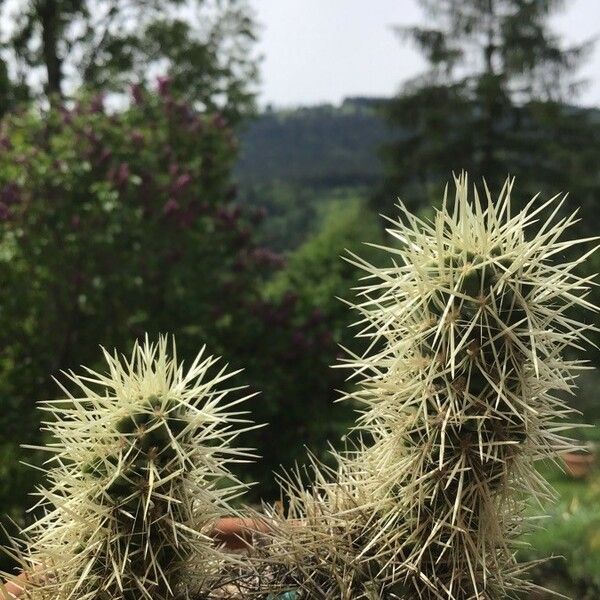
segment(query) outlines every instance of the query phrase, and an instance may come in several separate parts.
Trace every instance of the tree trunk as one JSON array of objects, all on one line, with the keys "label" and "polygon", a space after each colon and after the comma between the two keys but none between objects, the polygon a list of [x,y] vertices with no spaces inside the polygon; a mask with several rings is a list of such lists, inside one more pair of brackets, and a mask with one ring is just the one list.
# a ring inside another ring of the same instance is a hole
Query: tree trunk
[{"label": "tree trunk", "polygon": [[51,103],[63,99],[62,88],[62,61],[58,54],[58,47],[60,28],[60,12],[57,0],[42,0],[37,4],[39,17],[42,28],[42,49],[44,62],[47,72],[47,80],[46,93]]},{"label": "tree trunk", "polygon": [[482,90],[483,94],[483,115],[484,121],[482,129],[483,137],[483,147],[480,176],[486,176],[492,178],[492,172],[495,160],[495,131],[497,112],[497,99],[493,93],[492,82],[496,83],[495,80],[496,75],[494,67],[494,57],[496,53],[494,30],[494,23],[496,20],[494,0],[488,0],[487,11],[488,24],[487,29],[487,42],[483,49],[484,54],[485,72],[485,88]]}]

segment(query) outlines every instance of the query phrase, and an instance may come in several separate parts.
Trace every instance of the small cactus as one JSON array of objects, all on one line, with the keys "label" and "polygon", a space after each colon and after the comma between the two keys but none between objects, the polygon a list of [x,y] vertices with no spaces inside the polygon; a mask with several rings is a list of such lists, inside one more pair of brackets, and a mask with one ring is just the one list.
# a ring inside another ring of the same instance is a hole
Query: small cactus
[{"label": "small cactus", "polygon": [[108,371],[105,375],[86,369],[85,375],[67,374],[78,391],[73,394],[63,387],[67,399],[47,402],[41,407],[51,415],[44,425],[57,441],[45,447],[55,455],[49,461],[49,488],[40,490],[41,502],[47,513],[24,532],[30,540],[23,563],[34,574],[26,592],[31,599],[122,600],[166,600],[176,596],[187,597],[191,589],[203,594],[220,585],[220,569],[230,559],[208,536],[217,517],[234,513],[229,502],[244,489],[227,468],[230,462],[248,458],[246,450],[231,448],[231,441],[248,426],[240,413],[230,409],[246,398],[224,400],[238,388],[223,389],[221,384],[235,374],[215,367],[216,359],[201,352],[186,371],[177,361],[174,344],[171,357],[166,337],[155,343],[136,344],[129,359],[104,351]]},{"label": "small cactus", "polygon": [[[286,488],[295,517],[305,523],[296,533],[282,525],[273,560],[284,589],[302,589],[303,597],[423,600],[501,600],[533,586],[520,578],[526,567],[515,560],[516,539],[529,521],[524,514],[528,504],[552,499],[552,490],[535,468],[536,460],[557,458],[558,453],[573,448],[562,433],[571,426],[563,421],[573,414],[562,398],[573,391],[575,372],[586,364],[564,357],[566,350],[580,347],[590,326],[573,320],[571,307],[595,309],[586,299],[591,280],[579,277],[574,270],[591,252],[570,261],[564,255],[583,240],[561,241],[560,236],[576,221],[575,215],[559,217],[562,201],[555,198],[543,204],[530,203],[521,213],[511,214],[510,197],[513,181],[508,179],[498,199],[468,198],[467,177],[456,178],[456,198],[452,205],[446,197],[431,223],[410,215],[401,204],[402,217],[388,231],[402,246],[385,249],[392,259],[390,267],[378,268],[353,255],[349,260],[366,271],[366,284],[359,289],[360,335],[370,341],[366,356],[352,356],[347,362],[358,382],[346,398],[362,407],[357,427],[365,434],[354,452],[337,454],[339,467],[334,477],[327,477],[317,465],[317,483],[309,490],[290,479]],[[547,220],[540,220],[545,209],[552,212]]]}]

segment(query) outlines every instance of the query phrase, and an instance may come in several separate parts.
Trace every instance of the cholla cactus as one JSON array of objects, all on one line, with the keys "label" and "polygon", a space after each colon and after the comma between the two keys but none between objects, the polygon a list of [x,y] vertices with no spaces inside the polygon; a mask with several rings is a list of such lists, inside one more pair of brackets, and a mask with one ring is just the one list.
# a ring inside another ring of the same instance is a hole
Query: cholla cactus
[{"label": "cholla cactus", "polygon": [[[315,580],[325,592],[323,598],[377,598],[477,600],[506,598],[529,586],[519,578],[525,566],[515,563],[515,540],[526,522],[524,512],[529,502],[551,499],[552,491],[536,470],[535,462],[571,448],[571,442],[561,435],[571,411],[558,396],[574,389],[574,372],[585,364],[564,357],[564,350],[580,345],[589,326],[574,320],[568,311],[574,306],[594,309],[586,299],[591,281],[577,276],[574,270],[588,255],[569,262],[564,254],[585,240],[562,241],[558,238],[575,222],[575,216],[557,217],[563,202],[555,198],[538,206],[533,200],[521,213],[510,214],[511,180],[507,181],[498,199],[468,198],[467,177],[457,178],[454,204],[445,199],[432,222],[421,221],[401,207],[402,217],[387,231],[402,243],[399,248],[385,248],[393,260],[390,267],[378,268],[352,256],[351,261],[366,271],[366,284],[359,289],[360,335],[370,340],[367,355],[348,360],[359,385],[345,397],[363,406],[358,426],[368,434],[356,453],[340,455],[337,481],[319,482],[310,492],[288,483],[293,506],[308,525],[305,532],[285,535],[282,545],[291,549],[278,564],[282,579],[313,596]],[[545,210],[552,211],[547,221],[539,221]],[[316,510],[321,516],[315,521],[309,517]]]},{"label": "cholla cactus", "polygon": [[176,360],[174,342],[171,357],[166,337],[156,343],[136,344],[129,360],[104,352],[108,370],[105,375],[86,369],[86,375],[67,375],[78,390],[74,394],[63,388],[68,398],[43,404],[51,417],[44,425],[59,442],[46,448],[55,454],[50,460],[49,487],[40,492],[47,513],[25,532],[31,540],[23,563],[33,575],[26,596],[35,599],[163,599],[188,596],[191,588],[204,595],[220,584],[219,570],[230,558],[219,549],[208,536],[217,517],[234,512],[229,503],[244,487],[228,472],[228,463],[249,457],[247,451],[230,447],[232,440],[247,427],[245,420],[230,409],[246,398],[225,399],[238,388],[224,389],[221,384],[235,374],[213,367],[218,360],[201,352],[186,371]]}]

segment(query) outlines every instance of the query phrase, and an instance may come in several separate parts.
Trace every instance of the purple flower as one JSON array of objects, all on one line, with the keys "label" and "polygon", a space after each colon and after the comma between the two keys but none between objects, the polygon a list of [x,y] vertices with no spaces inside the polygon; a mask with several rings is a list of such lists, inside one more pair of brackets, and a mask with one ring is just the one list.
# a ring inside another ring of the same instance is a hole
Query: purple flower
[{"label": "purple flower", "polygon": [[308,321],[309,325],[315,325],[323,321],[324,315],[320,308],[315,308],[312,312]]},{"label": "purple flower", "polygon": [[170,94],[172,79],[170,76],[166,75],[167,76],[159,76],[157,79],[157,89],[160,96],[164,98]]},{"label": "purple flower", "polygon": [[128,182],[131,173],[128,164],[124,162],[119,165],[117,173],[117,183],[122,185]]},{"label": "purple flower", "polygon": [[72,124],[73,120],[73,112],[68,109],[64,107],[61,108],[61,112],[62,120],[64,125],[68,125]]},{"label": "purple flower", "polygon": [[7,205],[2,202],[0,202],[0,221],[5,221],[9,219],[10,213]]},{"label": "purple flower", "polygon": [[186,229],[193,225],[197,218],[197,212],[191,204],[186,210],[182,211],[179,220],[179,224],[181,228]]},{"label": "purple flower", "polygon": [[227,228],[234,228],[239,215],[238,213],[225,207],[218,207],[215,212],[215,217]]},{"label": "purple flower", "polygon": [[93,145],[97,145],[101,142],[98,136],[94,130],[90,126],[86,126],[83,131],[83,134],[89,142]]},{"label": "purple flower", "polygon": [[145,140],[144,136],[142,132],[138,130],[134,130],[131,134],[130,138],[132,143],[137,146],[141,146],[143,145]]},{"label": "purple flower", "polygon": [[101,92],[94,96],[91,100],[90,105],[90,113],[100,113],[104,112],[104,94]]},{"label": "purple flower", "polygon": [[131,174],[128,164],[125,161],[119,164],[116,170],[111,169],[108,174],[108,178],[117,186],[121,187],[125,185],[128,181]]},{"label": "purple flower", "polygon": [[171,197],[166,202],[163,207],[163,213],[165,216],[169,216],[177,212],[180,207],[179,203],[175,199]]},{"label": "purple flower", "polygon": [[173,193],[178,194],[180,193],[188,186],[192,179],[191,175],[188,172],[183,174],[179,175],[175,181],[172,186]]},{"label": "purple flower", "polygon": [[7,207],[14,204],[18,204],[21,200],[21,192],[19,187],[14,183],[6,183],[0,190],[0,201]]},{"label": "purple flower", "polygon": [[110,149],[106,147],[102,149],[98,158],[98,162],[101,164],[107,161],[111,158],[112,154],[112,152]]},{"label": "purple flower", "polygon": [[198,133],[201,131],[203,124],[194,111],[190,116],[186,123],[185,129],[189,133]]},{"label": "purple flower", "polygon": [[136,105],[142,105],[144,98],[142,85],[138,84],[133,84],[130,89],[131,96],[133,100]]},{"label": "purple flower", "polygon": [[227,122],[223,115],[221,113],[217,112],[213,117],[213,125],[218,129],[223,129],[227,126]]},{"label": "purple flower", "polygon": [[268,248],[262,247],[253,249],[252,253],[252,257],[257,264],[269,266],[275,268],[282,268],[285,264],[285,258],[280,254]]}]

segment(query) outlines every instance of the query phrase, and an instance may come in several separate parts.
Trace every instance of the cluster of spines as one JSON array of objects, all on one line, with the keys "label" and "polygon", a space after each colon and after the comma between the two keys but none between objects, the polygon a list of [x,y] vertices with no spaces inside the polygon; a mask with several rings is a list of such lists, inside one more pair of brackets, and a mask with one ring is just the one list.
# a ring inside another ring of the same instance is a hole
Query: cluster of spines
[{"label": "cluster of spines", "polygon": [[200,354],[187,371],[177,364],[174,346],[170,357],[166,337],[156,344],[136,344],[130,361],[104,353],[110,370],[107,376],[89,371],[86,376],[68,375],[83,394],[78,398],[67,392],[67,400],[48,403],[43,407],[53,415],[46,427],[59,440],[52,448],[54,466],[49,470],[49,487],[40,491],[46,514],[25,532],[32,540],[22,560],[26,569],[36,573],[27,592],[33,600],[52,597],[97,600],[108,598],[166,600],[196,590],[205,593],[221,586],[224,565],[233,560],[208,537],[218,517],[235,513],[229,502],[244,488],[226,468],[231,461],[247,459],[249,452],[231,447],[231,441],[249,426],[232,407],[246,398],[225,401],[225,396],[241,388],[220,389],[220,384],[234,374],[214,367],[217,359]]},{"label": "cluster of spines", "polygon": [[[585,257],[553,266],[551,258],[586,240],[559,241],[560,235],[574,223],[575,215],[559,218],[560,201],[547,222],[533,226],[548,203],[510,215],[510,180],[496,200],[468,202],[467,177],[460,177],[453,210],[445,203],[431,224],[406,213],[389,232],[403,243],[401,248],[387,248],[394,259],[390,267],[376,268],[354,256],[350,260],[366,270],[368,283],[359,290],[360,335],[370,340],[368,353],[348,360],[360,385],[345,397],[364,406],[356,428],[366,433],[354,451],[337,454],[338,467],[331,472],[314,462],[315,480],[309,490],[296,477],[283,481],[291,505],[285,519],[273,512],[271,543],[245,562],[252,574],[241,568],[242,588],[252,597],[265,598],[280,593],[327,599],[496,600],[529,587],[520,577],[524,567],[515,563],[515,539],[523,528],[525,506],[530,499],[546,500],[553,494],[533,464],[572,446],[561,434],[571,411],[556,393],[573,391],[574,373],[584,365],[562,357],[566,348],[579,345],[590,327],[576,321],[567,312],[574,306],[595,309],[586,299],[591,279],[582,279],[573,272]],[[218,403],[227,392],[214,392],[214,386],[228,377],[223,371],[207,384],[199,381],[214,362],[196,360],[188,375],[166,358],[164,339],[157,346],[137,347],[129,364],[107,355],[111,375],[70,376],[85,394],[68,408],[50,403],[47,408],[58,419],[47,426],[61,440],[56,449],[57,466],[50,472],[51,488],[41,493],[50,511],[30,529],[36,538],[25,561],[39,573],[29,594],[33,600],[51,598],[171,598],[182,581],[182,566],[193,559],[206,583],[212,573],[221,585],[225,558],[204,534],[215,517],[231,510],[227,501],[240,489],[237,484],[224,491],[215,484],[220,477],[230,477],[225,463],[247,453],[225,446],[237,433]],[[101,394],[89,389],[90,382],[112,392]]]},{"label": "cluster of spines", "polygon": [[[351,261],[366,271],[366,284],[359,289],[360,336],[369,339],[369,349],[364,356],[352,356],[348,362],[360,384],[346,398],[363,406],[357,427],[366,434],[355,452],[336,455],[340,467],[328,483],[319,482],[310,494],[288,481],[287,491],[299,508],[297,518],[315,511],[315,502],[324,517],[309,527],[301,547],[288,535],[287,546],[294,549],[289,572],[305,574],[295,579],[299,589],[311,590],[313,578],[329,566],[330,581],[337,582],[326,597],[372,598],[373,590],[358,574],[375,573],[379,594],[410,600],[497,600],[531,586],[520,578],[525,568],[515,560],[515,542],[525,523],[524,511],[529,501],[550,499],[553,493],[535,469],[535,460],[554,458],[572,444],[560,434],[570,426],[562,421],[573,413],[558,395],[574,390],[574,372],[584,364],[562,357],[568,346],[579,346],[590,326],[575,321],[568,311],[574,306],[594,308],[586,299],[591,280],[579,278],[573,270],[588,255],[557,265],[551,260],[584,240],[561,241],[559,236],[573,224],[575,216],[557,217],[563,202],[553,199],[536,207],[534,200],[521,213],[510,215],[511,180],[507,182],[498,199],[482,203],[477,195],[469,202],[467,179],[457,178],[454,207],[446,200],[431,223],[406,213],[387,230],[403,244],[400,248],[386,248],[393,259],[389,267],[377,268],[352,255]],[[547,222],[535,223],[550,203],[557,203]],[[310,568],[313,555],[321,559],[317,570]],[[345,543],[344,532],[350,531],[356,543]],[[331,489],[337,490],[334,510],[331,503]]]}]

